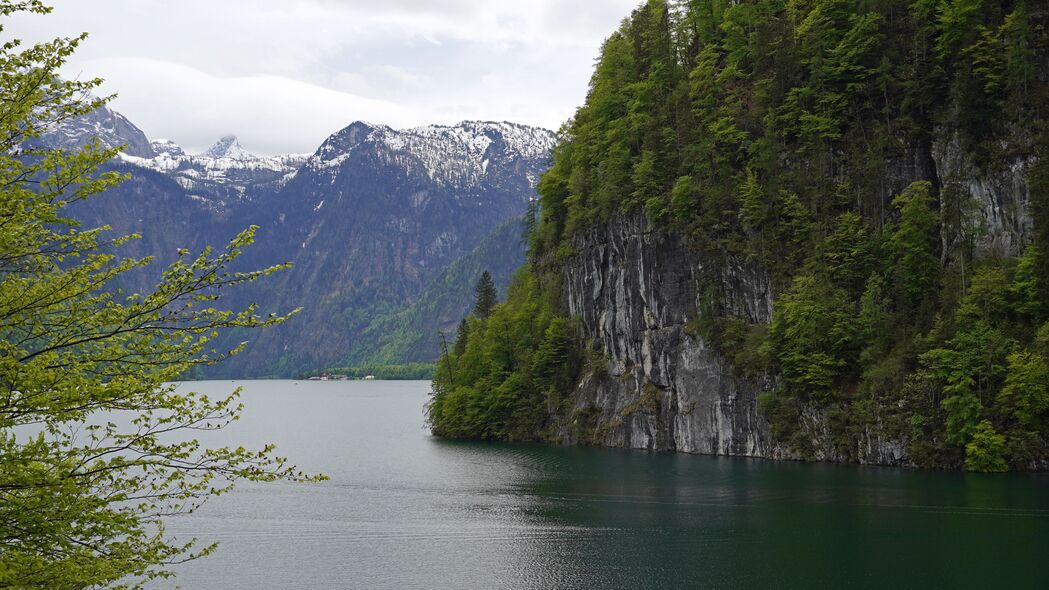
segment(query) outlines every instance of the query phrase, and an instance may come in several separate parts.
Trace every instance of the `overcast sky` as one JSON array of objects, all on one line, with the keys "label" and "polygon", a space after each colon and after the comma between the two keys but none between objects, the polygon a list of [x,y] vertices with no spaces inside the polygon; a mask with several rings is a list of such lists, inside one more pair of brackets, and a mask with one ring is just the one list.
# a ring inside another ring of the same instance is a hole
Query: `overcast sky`
[{"label": "overcast sky", "polygon": [[600,44],[640,0],[49,0],[55,9],[51,15],[21,17],[9,23],[2,36],[34,40],[88,32],[92,35],[73,58],[64,75],[85,77],[100,76],[107,80],[106,91],[120,94],[113,106],[153,138],[170,138],[191,151],[201,151],[223,134],[237,134],[246,148],[263,154],[311,152],[331,133],[358,119],[401,127],[433,123],[449,124],[469,119],[514,121],[557,129],[582,101]]}]

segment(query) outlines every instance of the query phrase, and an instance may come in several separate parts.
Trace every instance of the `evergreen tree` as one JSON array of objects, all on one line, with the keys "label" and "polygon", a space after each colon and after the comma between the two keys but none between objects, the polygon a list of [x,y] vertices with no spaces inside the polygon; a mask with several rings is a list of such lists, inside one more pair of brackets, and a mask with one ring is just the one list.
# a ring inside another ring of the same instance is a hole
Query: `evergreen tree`
[{"label": "evergreen tree", "polygon": [[535,240],[539,222],[539,201],[533,198],[529,202],[525,215],[522,221],[522,242],[526,245],[531,245]]},{"label": "evergreen tree", "polygon": [[489,317],[492,311],[498,302],[498,292],[493,280],[489,271],[485,270],[479,279],[475,288],[475,300],[474,313],[478,318],[485,319]]},{"label": "evergreen tree", "polygon": [[454,347],[454,354],[457,356],[462,356],[465,352],[467,347],[469,336],[469,324],[468,320],[464,318],[460,323],[457,330],[457,336]]},{"label": "evergreen tree", "polygon": [[[541,440],[548,417],[545,411],[549,402],[557,402],[571,390],[580,369],[579,342],[568,320],[555,315],[550,300],[540,296],[538,281],[530,273],[524,272],[516,276],[508,291],[506,302],[494,306],[487,320],[468,320],[469,344],[460,354],[442,356],[434,380],[433,397],[427,409],[427,420],[433,432],[441,436],[465,439]],[[454,361],[454,371],[445,369]]]}]

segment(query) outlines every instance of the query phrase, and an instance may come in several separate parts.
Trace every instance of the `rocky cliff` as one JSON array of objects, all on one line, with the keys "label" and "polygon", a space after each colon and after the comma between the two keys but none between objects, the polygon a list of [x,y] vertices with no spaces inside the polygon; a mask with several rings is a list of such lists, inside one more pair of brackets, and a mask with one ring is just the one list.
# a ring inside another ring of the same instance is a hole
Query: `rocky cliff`
[{"label": "rocky cliff", "polygon": [[[608,365],[586,375],[573,396],[573,407],[588,413],[597,410],[592,442],[609,446],[726,455],[767,456],[773,452],[766,423],[757,408],[757,396],[770,384],[738,378],[722,356],[687,328],[697,312],[705,274],[702,261],[679,238],[654,231],[643,215],[630,215],[592,229],[573,242],[577,252],[564,269],[564,307],[571,316],[581,318],[586,340],[597,344]],[[741,266],[724,278],[722,286],[740,312],[756,322],[769,321],[772,302],[767,278],[759,271]],[[574,429],[567,423],[562,430],[566,441],[573,442]]]},{"label": "rocky cliff", "polygon": [[[605,446],[703,454],[792,459],[806,458],[787,446],[773,442],[768,421],[760,409],[759,396],[775,387],[777,378],[771,374],[758,378],[741,376],[730,361],[692,328],[700,309],[702,294],[712,288],[723,295],[724,314],[752,323],[770,323],[775,302],[769,276],[757,266],[736,261],[714,274],[706,272],[702,254],[680,237],[655,228],[643,213],[617,216],[573,238],[573,255],[563,267],[562,306],[569,315],[580,319],[585,340],[599,351],[604,361],[585,373],[571,397],[572,412],[559,416],[558,436],[567,444],[583,442]],[[981,231],[975,248],[981,257],[1020,255],[1033,239],[1028,174],[1034,162],[1028,159],[1007,162],[993,171],[978,167],[954,139],[944,138],[936,144],[933,160],[936,183],[962,192],[973,204]],[[866,464],[909,465],[906,442],[877,429],[866,429],[849,455]],[[801,426],[814,453],[809,458],[833,461],[847,460],[830,439],[827,413],[813,404],[803,410]],[[892,176],[900,187],[920,179],[921,167],[898,165]]]}]

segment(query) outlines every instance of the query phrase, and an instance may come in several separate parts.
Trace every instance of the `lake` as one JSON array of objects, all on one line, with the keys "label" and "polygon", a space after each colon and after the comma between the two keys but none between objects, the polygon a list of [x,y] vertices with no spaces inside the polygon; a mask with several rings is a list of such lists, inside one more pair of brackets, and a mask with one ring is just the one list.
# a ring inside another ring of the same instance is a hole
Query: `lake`
[{"label": "lake", "polygon": [[[429,390],[428,382],[258,382],[243,382],[244,419],[225,431],[209,434],[207,442],[252,445],[273,442],[302,469],[327,473],[332,480],[318,484],[245,484],[194,513],[169,520],[169,533],[221,542],[214,556],[177,567],[178,577],[155,585],[160,588],[270,589],[707,588],[919,587],[930,588],[1045,588],[1049,581],[1049,477],[1042,475],[976,475],[531,445],[460,443],[432,438],[423,426],[423,409]],[[204,382],[183,386],[214,395],[232,390],[232,382]]]}]

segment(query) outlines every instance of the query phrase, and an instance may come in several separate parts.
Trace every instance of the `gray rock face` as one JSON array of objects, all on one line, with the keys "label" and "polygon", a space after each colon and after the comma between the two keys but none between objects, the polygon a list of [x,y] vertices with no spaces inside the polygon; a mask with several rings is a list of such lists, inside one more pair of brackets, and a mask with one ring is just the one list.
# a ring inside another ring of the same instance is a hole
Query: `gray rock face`
[{"label": "gray rock face", "polygon": [[1034,163],[1034,159],[1019,159],[1004,163],[1000,168],[993,170],[982,170],[962,148],[956,138],[942,139],[934,148],[934,158],[942,185],[948,190],[954,190],[971,198],[971,202],[978,212],[978,220],[982,225],[983,234],[977,245],[977,254],[983,256],[1019,256],[1033,239],[1033,221],[1029,212],[1030,192],[1027,177]]},{"label": "gray rock face", "polygon": [[[769,425],[758,405],[758,395],[775,387],[775,375],[758,380],[740,378],[725,358],[686,328],[700,307],[700,296],[712,286],[722,293],[727,313],[754,323],[770,322],[774,304],[769,278],[759,269],[733,263],[718,277],[704,271],[704,261],[679,238],[654,231],[642,213],[618,217],[574,239],[575,255],[563,269],[563,308],[582,322],[585,337],[606,361],[584,375],[571,397],[573,413],[558,417],[558,435],[564,443],[588,442],[605,446],[707,454],[792,459],[797,457],[771,440]],[[968,192],[984,227],[977,249],[981,255],[1018,255],[1032,240],[1027,174],[1031,161],[1017,161],[996,171],[980,171],[953,141],[941,141],[934,150],[932,165],[941,185]],[[879,432],[866,431],[849,454],[863,464],[909,465],[906,441],[892,439]],[[801,427],[817,460],[840,461],[849,459],[831,444],[827,416],[814,406],[803,410]],[[931,173],[916,165],[900,168],[893,184],[902,187]]]},{"label": "gray rock face", "polygon": [[[584,377],[572,399],[577,413],[596,413],[597,443],[617,447],[725,455],[770,456],[773,452],[766,420],[759,414],[757,395],[772,386],[771,380],[759,382],[737,378],[729,364],[700,337],[689,334],[686,325],[695,317],[705,280],[702,262],[680,239],[653,231],[643,215],[631,215],[594,229],[575,241],[578,253],[566,268],[563,287],[566,310],[582,320],[587,339],[595,343],[607,358],[607,375],[598,370]],[[733,267],[721,284],[729,306],[753,322],[768,322],[771,316],[772,300],[767,277],[755,268]],[[572,424],[567,422],[560,431],[567,442],[572,442]]]}]

